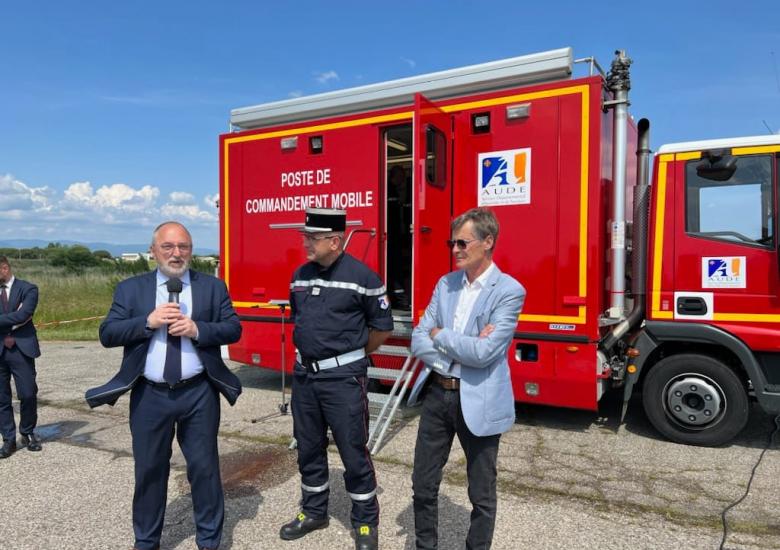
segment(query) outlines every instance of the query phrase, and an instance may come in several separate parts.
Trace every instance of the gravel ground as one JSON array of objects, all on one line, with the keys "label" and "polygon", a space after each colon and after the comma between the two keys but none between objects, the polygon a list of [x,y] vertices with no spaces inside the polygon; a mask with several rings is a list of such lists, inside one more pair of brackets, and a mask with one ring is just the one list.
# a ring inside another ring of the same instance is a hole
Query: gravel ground
[{"label": "gravel ground", "polygon": [[[519,407],[516,426],[502,438],[499,456],[499,508],[493,549],[718,549],[722,536],[720,514],[725,507],[740,497],[774,426],[771,418],[754,407],[749,427],[730,446],[713,449],[682,446],[663,441],[648,424],[638,403],[632,403],[625,424],[618,424],[619,404],[605,401],[599,414],[541,407]],[[124,396],[116,406],[89,410],[82,397],[86,388],[103,383],[118,367],[122,350],[106,350],[94,342],[45,343],[38,365],[39,400],[39,432],[45,445],[41,454],[23,450],[0,462],[0,549],[131,549],[133,541],[130,513],[133,484],[133,466],[127,422],[128,399]],[[343,469],[334,448],[331,453],[331,526],[292,543],[279,540],[278,527],[296,514],[299,486],[294,451],[287,450],[292,431],[292,417],[278,414],[280,374],[235,364],[231,365],[246,387],[237,405],[231,408],[223,400],[220,441],[222,474],[226,495],[226,524],[222,548],[307,549],[352,548],[348,500],[343,489]],[[410,475],[418,418],[407,410],[376,458],[381,507],[380,546],[389,549],[414,549]],[[780,454],[772,445],[759,466],[749,496],[729,513],[729,534],[725,548],[754,549],[780,548],[780,495],[775,486],[780,474]],[[456,443],[445,472],[440,498],[440,548],[463,548],[470,509],[466,492],[464,455]],[[190,496],[183,459],[175,447],[162,549],[195,549]]]}]

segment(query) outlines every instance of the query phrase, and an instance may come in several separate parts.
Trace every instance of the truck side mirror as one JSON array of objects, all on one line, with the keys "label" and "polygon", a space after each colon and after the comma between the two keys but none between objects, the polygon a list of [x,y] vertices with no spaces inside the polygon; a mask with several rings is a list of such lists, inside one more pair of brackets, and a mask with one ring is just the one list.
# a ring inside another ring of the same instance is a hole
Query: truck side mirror
[{"label": "truck side mirror", "polygon": [[711,150],[702,152],[702,160],[696,166],[697,175],[702,178],[715,181],[726,181],[731,178],[736,170],[736,166],[738,158],[730,154],[730,150]]}]

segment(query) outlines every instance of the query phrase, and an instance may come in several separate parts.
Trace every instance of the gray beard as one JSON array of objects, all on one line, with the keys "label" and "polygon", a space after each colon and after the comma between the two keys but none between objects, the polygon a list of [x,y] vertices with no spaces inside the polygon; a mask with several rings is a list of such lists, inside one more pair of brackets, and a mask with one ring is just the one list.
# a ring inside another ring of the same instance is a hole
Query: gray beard
[{"label": "gray beard", "polygon": [[161,273],[166,276],[170,278],[179,278],[183,276],[187,272],[189,268],[189,262],[185,262],[183,266],[178,269],[174,269],[167,266],[163,264],[158,264],[158,268]]}]

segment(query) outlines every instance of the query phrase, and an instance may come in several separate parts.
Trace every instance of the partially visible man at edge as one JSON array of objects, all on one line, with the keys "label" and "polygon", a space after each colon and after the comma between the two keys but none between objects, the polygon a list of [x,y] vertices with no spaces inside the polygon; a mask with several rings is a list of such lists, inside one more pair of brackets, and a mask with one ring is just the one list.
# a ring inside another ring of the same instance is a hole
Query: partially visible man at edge
[{"label": "partially visible man at edge", "polygon": [[493,255],[499,232],[498,220],[489,208],[474,208],[457,217],[451,224],[452,238],[447,243],[459,269],[442,277],[435,288],[431,301],[412,336],[412,353],[423,361],[425,368],[418,377],[408,399],[410,405],[415,403],[425,389],[415,451],[413,471],[413,503],[417,549],[438,549],[438,491],[454,437],[458,437],[465,454],[469,498],[472,504],[471,520],[466,542],[467,550],[488,550],[492,543],[497,505],[496,482],[499,439],[515,422],[514,400],[506,352],[512,341],[526,293],[522,285],[495,265]]},{"label": "partially visible man at edge", "polygon": [[21,445],[31,451],[41,451],[42,447],[40,441],[34,432],[37,422],[37,396],[38,388],[36,382],[35,359],[41,355],[36,330],[32,321],[38,302],[38,289],[36,285],[14,277],[10,263],[6,256],[0,256],[0,433],[4,442],[0,450],[0,459],[10,457],[17,449],[16,434],[10,381],[13,376],[20,404],[20,414],[19,431],[21,435]]},{"label": "partially visible man at edge", "polygon": [[224,520],[224,499],[219,467],[217,436],[220,420],[219,392],[233,405],[241,392],[241,383],[221,359],[220,346],[238,341],[242,330],[224,283],[216,278],[189,269],[192,256],[192,240],[189,231],[179,222],[166,222],[155,228],[150,252],[158,264],[155,271],[129,278],[117,286],[110,311],[100,327],[100,341],[106,347],[124,346],[123,360],[119,373],[105,385],[87,391],[86,398],[91,407],[115,403],[120,396],[130,389],[130,426],[135,464],[135,491],[133,501],[133,525],[136,550],[155,550],[159,548],[166,505],[172,441],[175,433],[187,465],[187,476],[191,486],[198,549],[217,549],[220,544]]}]

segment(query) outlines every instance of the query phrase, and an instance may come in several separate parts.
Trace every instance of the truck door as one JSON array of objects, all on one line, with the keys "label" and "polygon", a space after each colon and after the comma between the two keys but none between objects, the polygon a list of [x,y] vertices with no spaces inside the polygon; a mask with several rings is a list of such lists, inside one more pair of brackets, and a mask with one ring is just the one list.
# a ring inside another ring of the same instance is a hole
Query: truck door
[{"label": "truck door", "polygon": [[[778,167],[777,152],[755,147],[735,148],[729,150],[678,155],[674,175],[678,182],[679,202],[675,215],[674,290],[669,316],[677,320],[696,321],[716,324],[741,338],[754,350],[777,351],[777,321],[780,317],[776,222],[776,172]],[[734,171],[726,173],[719,167],[730,163]],[[780,383],[780,375],[772,383]]]},{"label": "truck door", "polygon": [[412,304],[413,320],[415,324],[429,303],[434,287],[439,278],[451,269],[451,255],[446,243],[450,233],[449,225],[452,213],[451,115],[445,113],[421,94],[416,94],[414,118],[413,225],[413,262],[412,277],[413,295]]}]

